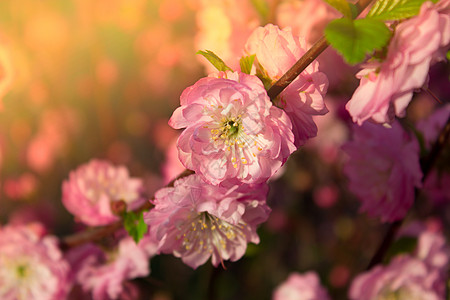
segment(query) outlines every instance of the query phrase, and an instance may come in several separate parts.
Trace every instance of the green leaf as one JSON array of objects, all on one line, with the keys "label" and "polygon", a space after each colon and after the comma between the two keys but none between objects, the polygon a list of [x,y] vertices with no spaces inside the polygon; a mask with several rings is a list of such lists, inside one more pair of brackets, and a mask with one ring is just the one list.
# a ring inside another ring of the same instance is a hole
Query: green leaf
[{"label": "green leaf", "polygon": [[[398,20],[402,19],[409,18],[418,14],[420,10],[421,5],[427,0],[378,0],[372,7],[367,16],[369,18],[379,20]],[[439,0],[433,0],[435,3]]]},{"label": "green leaf", "polygon": [[363,61],[366,54],[371,53],[375,50],[380,50],[386,45],[390,38],[391,32],[383,22],[377,20],[363,19],[352,20],[344,18],[345,19],[336,19],[329,23],[325,30],[325,36],[327,40],[345,59],[350,64],[355,64]]},{"label": "green leaf", "polygon": [[128,212],[123,213],[123,220],[124,226],[128,233],[134,240],[137,244],[139,242],[147,231],[147,225],[144,221],[143,216],[143,212],[136,213],[132,211]]},{"label": "green leaf", "polygon": [[199,54],[205,57],[217,70],[222,71],[232,71],[232,69],[226,65],[224,61],[220,58],[213,52],[209,50],[204,51],[200,50],[195,54]]},{"label": "green leaf", "polygon": [[256,65],[256,75],[262,82],[266,91],[268,91],[272,85],[273,81],[272,80],[269,76],[266,70],[258,63]]},{"label": "green leaf", "polygon": [[252,68],[256,55],[252,55],[250,56],[246,56],[241,58],[240,61],[240,67],[242,72],[248,74],[250,74]]},{"label": "green leaf", "polygon": [[325,0],[326,3],[333,7],[344,15],[344,17],[352,19],[352,12],[348,2],[345,0]]}]

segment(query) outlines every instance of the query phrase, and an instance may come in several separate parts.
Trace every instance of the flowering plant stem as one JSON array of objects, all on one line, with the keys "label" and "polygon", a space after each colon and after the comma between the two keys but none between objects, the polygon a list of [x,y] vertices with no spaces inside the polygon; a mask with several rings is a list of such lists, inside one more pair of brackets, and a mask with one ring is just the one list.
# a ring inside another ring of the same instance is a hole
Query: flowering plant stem
[{"label": "flowering plant stem", "polygon": [[[328,44],[325,38],[321,37],[289,70],[274,83],[268,91],[268,94],[271,100],[275,99],[299,74],[327,48]],[[62,238],[61,245],[65,248],[74,247],[89,242],[95,241],[111,234],[122,227],[122,221],[118,221],[109,225],[100,227],[93,228]],[[450,118],[440,134],[438,140],[433,147],[428,156],[422,160],[423,180],[424,182],[434,163],[442,150],[445,144],[449,142],[450,136]],[[399,220],[391,224],[384,238],[371,260],[367,268],[368,269],[381,262],[394,239],[396,233],[401,226],[403,220]],[[359,14],[373,1],[371,0],[360,0],[356,5]],[[174,180],[167,186],[173,186],[174,181],[177,179],[193,174],[192,170],[186,170]],[[149,210],[152,206],[150,202],[146,202],[143,206],[135,211]]]},{"label": "flowering plant stem", "polygon": [[[268,90],[268,94],[271,100],[275,99],[294,79],[328,47],[328,43],[326,42],[325,37],[322,37],[283,75],[278,81],[274,83],[272,87]],[[101,238],[109,235],[122,227],[122,220],[112,223],[112,224],[100,227],[91,228],[87,230],[64,237],[61,241],[61,246],[65,248],[73,247],[101,239]],[[356,5],[359,14],[374,0],[360,0]],[[147,201],[143,206],[137,209],[136,211],[148,210],[152,205]],[[176,178],[184,177],[194,173],[193,171],[186,170]],[[168,186],[173,186],[174,179]]]},{"label": "flowering plant stem", "polygon": [[[268,94],[271,100],[273,100],[310,64],[328,47],[328,43],[323,35],[319,40],[315,42],[309,50],[277,81],[272,85],[268,91]],[[371,0],[360,0],[356,5],[359,14],[373,1]]]}]

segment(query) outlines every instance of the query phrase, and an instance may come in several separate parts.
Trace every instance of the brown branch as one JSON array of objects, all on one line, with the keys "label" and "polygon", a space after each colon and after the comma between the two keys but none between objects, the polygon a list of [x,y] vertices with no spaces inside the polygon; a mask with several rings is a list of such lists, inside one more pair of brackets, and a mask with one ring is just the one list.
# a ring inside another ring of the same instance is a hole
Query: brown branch
[{"label": "brown branch", "polygon": [[[63,249],[74,247],[81,245],[85,243],[97,241],[107,236],[112,234],[116,231],[123,227],[123,222],[120,220],[109,225],[98,227],[93,227],[83,231],[62,238],[60,244]],[[174,183],[177,179],[185,177],[195,173],[190,170],[185,170],[167,185],[167,187],[173,187]],[[149,200],[140,207],[133,211],[139,212],[151,209],[152,205]]]},{"label": "brown branch", "polygon": [[[318,41],[314,43],[312,47],[286,72],[281,78],[272,85],[268,91],[268,94],[271,100],[274,100],[299,74],[305,70],[308,65],[312,63],[328,46],[328,43],[323,35]],[[358,11],[358,15],[374,0],[360,0],[356,5]]]},{"label": "brown branch", "polygon": [[[274,84],[268,91],[268,95],[272,100],[284,90],[304,69],[326,49],[328,45],[324,37],[322,37]],[[65,248],[77,246],[87,242],[96,241],[114,232],[123,226],[121,221],[116,222],[106,226],[91,228],[85,231],[81,232],[62,238],[61,242],[61,246]],[[356,5],[359,14],[374,0],[360,0]],[[195,173],[192,171],[186,170],[176,178],[177,179]],[[144,206],[135,210],[138,212],[149,208],[152,206],[148,201]],[[168,186],[173,185],[173,180]]]},{"label": "brown branch", "polygon": [[[441,154],[446,145],[450,144],[450,117],[449,117],[445,126],[441,131],[437,140],[433,145],[431,150],[428,155],[421,160],[421,168],[423,173],[422,182],[424,183],[429,175],[432,168],[437,160]],[[382,262],[385,256],[393,241],[398,230],[401,226],[404,219],[397,221],[392,223],[388,229],[380,245],[371,260],[366,269],[367,270],[371,269],[374,266]]]}]

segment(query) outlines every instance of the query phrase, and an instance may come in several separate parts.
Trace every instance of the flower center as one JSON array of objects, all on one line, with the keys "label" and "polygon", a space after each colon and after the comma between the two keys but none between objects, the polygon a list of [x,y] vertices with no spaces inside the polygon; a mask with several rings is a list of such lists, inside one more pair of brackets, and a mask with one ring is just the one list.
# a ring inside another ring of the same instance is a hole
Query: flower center
[{"label": "flower center", "polygon": [[200,212],[192,220],[190,224],[187,221],[183,226],[179,228],[181,235],[177,236],[177,238],[182,238],[182,248],[187,251],[209,252],[211,254],[214,252],[223,257],[222,252],[227,251],[231,244],[238,243],[238,237],[245,238],[244,230],[247,225],[242,222],[236,225],[231,224],[212,215],[206,212]]},{"label": "flower center", "polygon": [[22,278],[22,279],[26,277],[28,273],[28,267],[25,265],[18,265],[16,269],[16,274],[18,278]]},{"label": "flower center", "polygon": [[232,138],[236,138],[238,136],[241,126],[240,121],[238,124],[238,122],[235,118],[231,118],[233,119],[228,120],[224,123],[222,127],[223,129],[223,133],[228,139]]},{"label": "flower center", "polygon": [[243,128],[241,120],[241,114],[236,117],[226,118],[224,117],[221,119],[218,127],[211,130],[212,136],[213,141],[223,141],[227,145],[233,145],[237,140],[240,133]]}]

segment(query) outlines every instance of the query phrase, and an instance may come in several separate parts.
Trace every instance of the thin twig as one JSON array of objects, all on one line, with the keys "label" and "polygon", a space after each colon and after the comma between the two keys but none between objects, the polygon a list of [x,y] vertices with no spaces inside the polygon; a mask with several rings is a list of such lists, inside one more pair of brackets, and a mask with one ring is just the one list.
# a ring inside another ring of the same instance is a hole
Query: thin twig
[{"label": "thin twig", "polygon": [[[268,94],[272,101],[278,95],[316,58],[328,47],[328,45],[324,37],[321,37],[291,68],[269,89]],[[62,238],[61,245],[63,247],[73,247],[89,242],[98,240],[114,232],[123,226],[121,221],[114,222],[116,223],[101,227],[92,228],[86,231],[81,232]],[[356,5],[358,9],[358,13],[360,13],[374,0],[360,0]],[[176,179],[193,174],[193,171],[186,170]],[[150,208],[151,204],[148,202],[142,207],[137,209],[137,212]],[[172,186],[174,181],[171,181]]]},{"label": "thin twig", "polygon": [[[315,42],[311,48],[284,74],[281,78],[272,85],[268,91],[268,94],[271,100],[274,100],[299,74],[305,70],[307,66],[313,62],[328,46],[328,43],[323,35],[319,40]],[[359,14],[374,0],[360,0],[356,5]]]},{"label": "thin twig", "polygon": [[[61,239],[61,248],[65,249],[81,245],[85,243],[96,241],[101,239],[106,236],[110,235],[121,228],[122,228],[123,224],[121,220],[120,220],[108,225],[99,227],[95,227],[87,229],[86,231],[82,231],[65,237]],[[195,172],[186,169],[178,176],[167,185],[167,187],[173,187],[175,181],[180,178],[188,176]],[[139,212],[144,211],[150,209],[152,205],[150,201],[146,201],[143,205],[136,209],[135,212]]]}]

